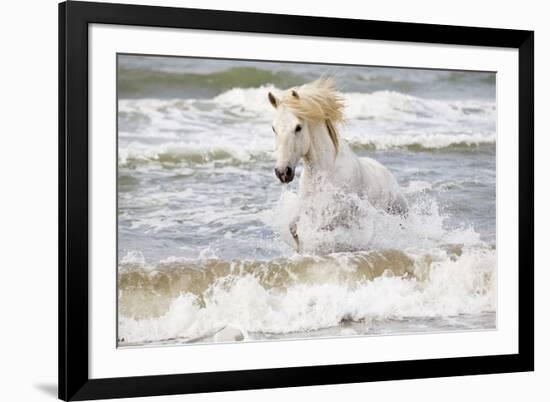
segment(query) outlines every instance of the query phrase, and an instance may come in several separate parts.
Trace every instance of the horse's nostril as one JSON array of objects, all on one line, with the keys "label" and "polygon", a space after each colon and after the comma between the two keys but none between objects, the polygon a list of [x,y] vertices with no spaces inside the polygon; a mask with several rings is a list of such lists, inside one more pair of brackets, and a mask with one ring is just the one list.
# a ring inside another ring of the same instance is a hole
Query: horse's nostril
[{"label": "horse's nostril", "polygon": [[286,167],[281,169],[277,168],[274,169],[276,176],[281,182],[286,183],[287,183],[293,180],[294,174],[294,169],[288,166]]}]

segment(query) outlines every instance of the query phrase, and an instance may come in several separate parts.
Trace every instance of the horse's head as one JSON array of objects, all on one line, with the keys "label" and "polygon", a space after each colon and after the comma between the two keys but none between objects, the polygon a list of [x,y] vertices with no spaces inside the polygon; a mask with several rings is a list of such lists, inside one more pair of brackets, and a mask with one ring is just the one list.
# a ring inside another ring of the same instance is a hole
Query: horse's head
[{"label": "horse's head", "polygon": [[[309,130],[307,122],[294,114],[288,106],[283,102],[270,92],[268,96],[270,103],[275,108],[276,114],[272,126],[276,141],[275,155],[276,159],[275,170],[276,175],[282,183],[288,183],[293,180],[295,173],[295,169],[301,158],[307,154],[311,143]],[[296,91],[292,90],[289,94],[299,100],[299,96]]]}]

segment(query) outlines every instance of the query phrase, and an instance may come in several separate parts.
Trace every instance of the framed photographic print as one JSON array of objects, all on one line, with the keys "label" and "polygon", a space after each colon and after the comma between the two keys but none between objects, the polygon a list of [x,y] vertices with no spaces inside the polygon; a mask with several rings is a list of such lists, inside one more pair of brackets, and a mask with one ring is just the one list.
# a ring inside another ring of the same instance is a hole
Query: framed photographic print
[{"label": "framed photographic print", "polygon": [[81,2],[59,4],[59,293],[59,398],[79,400],[525,371],[534,370],[533,260],[534,32],[527,31]]}]

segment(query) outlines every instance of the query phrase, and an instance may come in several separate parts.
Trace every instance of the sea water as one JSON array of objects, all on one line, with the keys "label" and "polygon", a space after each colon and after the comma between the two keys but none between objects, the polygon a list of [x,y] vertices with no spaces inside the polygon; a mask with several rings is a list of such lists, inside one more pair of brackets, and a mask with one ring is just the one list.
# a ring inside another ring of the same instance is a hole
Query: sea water
[{"label": "sea water", "polygon": [[[118,55],[118,337],[120,346],[256,340],[495,329],[496,325],[496,123],[495,74],[490,73],[185,58]],[[274,114],[266,95],[331,74],[346,99],[345,122],[338,130],[357,155],[374,158],[389,168],[400,184],[411,208],[405,219],[369,209],[353,232],[313,231],[309,234],[321,242],[317,249],[297,253],[287,225],[298,207],[297,180],[283,186],[273,174],[275,138],[270,125]],[[354,247],[342,252],[325,246],[345,238]]]}]

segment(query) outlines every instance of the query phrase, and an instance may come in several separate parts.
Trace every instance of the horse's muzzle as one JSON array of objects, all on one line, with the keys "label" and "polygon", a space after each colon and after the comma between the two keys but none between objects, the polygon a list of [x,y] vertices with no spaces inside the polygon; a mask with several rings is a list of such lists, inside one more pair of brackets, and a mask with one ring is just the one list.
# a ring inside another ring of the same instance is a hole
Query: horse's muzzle
[{"label": "horse's muzzle", "polygon": [[289,166],[286,166],[288,167],[282,169],[276,168],[275,169],[275,173],[277,177],[283,183],[288,183],[292,181],[294,177],[294,173],[295,173],[294,169]]}]

